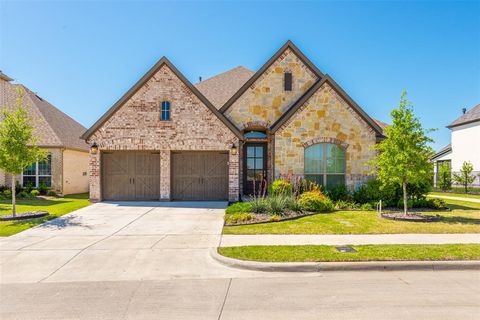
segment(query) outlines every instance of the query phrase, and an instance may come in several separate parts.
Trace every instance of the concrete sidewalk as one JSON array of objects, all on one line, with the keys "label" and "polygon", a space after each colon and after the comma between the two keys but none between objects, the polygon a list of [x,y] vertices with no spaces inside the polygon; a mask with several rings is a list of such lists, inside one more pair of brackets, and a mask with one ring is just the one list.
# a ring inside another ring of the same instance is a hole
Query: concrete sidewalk
[{"label": "concrete sidewalk", "polygon": [[451,196],[435,195],[428,195],[428,197],[436,198],[453,200],[464,201],[469,202],[480,203],[480,199],[471,198],[467,198]]},{"label": "concrete sidewalk", "polygon": [[277,235],[262,234],[258,235],[223,235],[220,244],[221,247],[254,245],[344,245],[348,244],[352,245],[373,244],[449,244],[472,243],[480,243],[480,234],[383,234],[361,235]]}]

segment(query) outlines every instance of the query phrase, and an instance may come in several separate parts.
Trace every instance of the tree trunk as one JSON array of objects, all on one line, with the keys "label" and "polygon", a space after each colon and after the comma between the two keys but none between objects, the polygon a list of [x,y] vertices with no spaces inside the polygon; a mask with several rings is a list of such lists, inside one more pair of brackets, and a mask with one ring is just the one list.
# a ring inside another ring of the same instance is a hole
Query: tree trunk
[{"label": "tree trunk", "polygon": [[12,176],[11,184],[12,200],[12,216],[15,217],[16,217],[16,181],[16,177],[13,173]]},{"label": "tree trunk", "polygon": [[404,210],[404,216],[408,215],[407,214],[407,183],[405,182],[403,182],[402,186],[403,190],[403,194]]}]

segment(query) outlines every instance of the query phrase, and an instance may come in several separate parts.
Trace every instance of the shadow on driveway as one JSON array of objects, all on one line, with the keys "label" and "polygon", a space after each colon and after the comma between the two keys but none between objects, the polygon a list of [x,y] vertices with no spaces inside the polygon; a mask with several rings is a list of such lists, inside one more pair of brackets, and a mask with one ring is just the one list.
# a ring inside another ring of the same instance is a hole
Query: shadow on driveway
[{"label": "shadow on driveway", "polygon": [[224,201],[105,201],[100,203],[112,204],[117,206],[140,207],[154,207],[177,208],[188,208],[211,209],[222,209],[226,208],[228,203]]}]

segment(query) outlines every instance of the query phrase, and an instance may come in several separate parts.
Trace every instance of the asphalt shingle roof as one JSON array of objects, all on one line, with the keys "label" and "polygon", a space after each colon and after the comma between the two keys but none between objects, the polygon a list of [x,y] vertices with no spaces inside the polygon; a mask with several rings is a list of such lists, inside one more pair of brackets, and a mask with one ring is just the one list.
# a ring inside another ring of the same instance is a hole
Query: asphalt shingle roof
[{"label": "asphalt shingle roof", "polygon": [[469,110],[464,114],[458,118],[449,125],[447,127],[449,128],[476,121],[480,121],[480,103]]}]

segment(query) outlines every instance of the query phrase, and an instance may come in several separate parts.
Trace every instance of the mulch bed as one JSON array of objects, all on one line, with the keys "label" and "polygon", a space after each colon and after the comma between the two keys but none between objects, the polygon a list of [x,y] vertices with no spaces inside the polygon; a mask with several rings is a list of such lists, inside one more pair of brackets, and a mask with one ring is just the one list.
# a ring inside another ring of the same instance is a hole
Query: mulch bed
[{"label": "mulch bed", "polygon": [[424,215],[420,213],[412,212],[407,213],[405,216],[403,212],[397,212],[393,211],[395,212],[386,212],[381,214],[382,218],[398,221],[420,222],[434,222],[439,221],[443,218],[442,217],[438,215],[433,216],[429,215]]},{"label": "mulch bed", "polygon": [[272,221],[271,219],[273,215],[262,213],[260,214],[250,213],[256,217],[252,220],[234,223],[226,223],[225,221],[225,226],[231,226],[248,225],[264,223],[276,222],[292,220],[304,217],[323,213],[303,211],[305,212],[288,211],[283,216],[277,216],[281,219]]},{"label": "mulch bed", "polygon": [[31,211],[33,212],[29,212],[17,213],[15,217],[12,216],[12,214],[2,215],[0,217],[0,221],[9,221],[22,220],[38,218],[46,216],[49,214],[47,211]]}]

